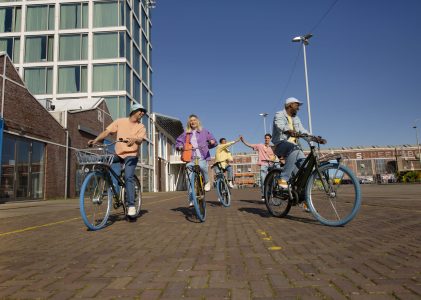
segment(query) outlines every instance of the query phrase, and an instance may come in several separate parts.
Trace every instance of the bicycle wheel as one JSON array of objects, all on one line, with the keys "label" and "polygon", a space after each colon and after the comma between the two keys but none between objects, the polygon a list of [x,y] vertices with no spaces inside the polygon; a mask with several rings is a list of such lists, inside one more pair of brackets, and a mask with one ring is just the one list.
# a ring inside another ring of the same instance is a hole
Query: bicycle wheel
[{"label": "bicycle wheel", "polygon": [[[134,205],[136,209],[136,215],[133,217],[137,217],[140,212],[142,203],[142,199],[141,188],[140,182],[137,176],[135,174],[134,179],[135,195],[134,204]],[[127,215],[127,211],[128,207],[127,202],[127,197],[126,193],[127,191],[128,190],[124,189],[125,198],[124,209],[124,214]]]},{"label": "bicycle wheel", "polygon": [[224,207],[228,207],[230,206],[231,198],[231,194],[228,186],[226,180],[223,179],[225,178],[219,178],[217,181],[217,187],[218,197],[221,203]]},{"label": "bicycle wheel", "polygon": [[273,216],[278,217],[283,217],[287,215],[291,208],[291,202],[289,198],[289,195],[287,191],[279,187],[278,182],[278,178],[279,180],[282,171],[278,169],[274,169],[268,173],[265,179],[264,184],[264,189],[265,203],[268,210]]},{"label": "bicycle wheel", "polygon": [[112,198],[112,193],[109,182],[103,172],[95,171],[88,174],[83,183],[81,188],[80,199],[80,212],[85,225],[91,230],[97,230],[103,228],[106,224],[109,216]]},{"label": "bicycle wheel", "polygon": [[[345,166],[334,163],[329,163],[319,168],[321,176],[315,169],[307,181],[306,191],[307,203],[310,210],[317,220],[323,224],[330,226],[340,226],[344,225],[353,219],[356,215],[360,208],[361,204],[360,188],[359,183],[352,171]],[[328,187],[328,191],[325,191],[322,182]]]},{"label": "bicycle wheel", "polygon": [[206,205],[204,187],[203,179],[202,175],[195,172],[192,172],[191,176],[191,194],[193,199],[192,199],[196,213],[196,214],[198,218],[201,222],[204,222],[206,218]]}]

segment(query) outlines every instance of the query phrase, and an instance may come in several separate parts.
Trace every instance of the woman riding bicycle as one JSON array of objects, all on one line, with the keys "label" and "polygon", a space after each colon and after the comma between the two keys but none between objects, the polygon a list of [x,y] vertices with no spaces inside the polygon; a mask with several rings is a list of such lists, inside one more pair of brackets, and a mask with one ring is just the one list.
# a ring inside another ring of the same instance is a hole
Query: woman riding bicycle
[{"label": "woman riding bicycle", "polygon": [[[141,104],[135,103],[130,110],[130,114],[128,118],[119,118],[114,121],[102,132],[93,140],[88,141],[89,146],[90,145],[96,144],[106,138],[108,135],[116,133],[116,139],[127,141],[127,143],[115,143],[115,150],[116,156],[112,167],[118,176],[121,171],[120,163],[124,163],[125,167],[125,177],[128,208],[128,217],[136,217],[136,210],[134,205],[135,199],[134,175],[138,160],[139,147],[146,135],[146,130],[143,124],[139,123],[146,111]],[[115,183],[116,189],[120,187]]]},{"label": "woman riding bicycle", "polygon": [[[208,173],[208,162],[211,158],[210,156],[209,149],[216,147],[217,145],[216,139],[214,137],[207,129],[203,128],[199,119],[196,115],[193,114],[189,116],[187,123],[185,131],[177,138],[176,143],[176,149],[181,150],[186,149],[186,142],[187,140],[194,150],[191,153],[190,157],[187,158],[187,167],[193,166],[195,163],[193,159],[196,156],[199,160],[199,165],[202,172],[205,183],[204,191],[210,191],[210,185]],[[193,205],[190,198],[190,206]]]}]

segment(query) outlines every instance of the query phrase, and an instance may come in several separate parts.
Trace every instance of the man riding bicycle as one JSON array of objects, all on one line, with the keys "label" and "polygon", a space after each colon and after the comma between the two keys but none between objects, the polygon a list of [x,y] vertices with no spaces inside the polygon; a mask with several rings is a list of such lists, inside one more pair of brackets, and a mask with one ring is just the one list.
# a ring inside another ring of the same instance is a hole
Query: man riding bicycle
[{"label": "man riding bicycle", "polygon": [[[144,125],[139,122],[146,112],[142,105],[136,103],[131,106],[129,118],[119,118],[114,121],[102,132],[93,140],[88,141],[88,145],[96,144],[106,138],[108,135],[116,133],[116,139],[127,141],[124,143],[115,143],[115,151],[116,155],[113,162],[112,168],[118,176],[121,172],[120,164],[124,163],[125,167],[125,176],[128,210],[128,217],[136,217],[136,209],[134,205],[135,199],[135,193],[134,178],[136,166],[138,161],[139,147],[146,135],[146,130]],[[116,189],[119,189],[118,184],[114,182]]]},{"label": "man riding bicycle", "polygon": [[219,140],[220,144],[216,147],[215,152],[215,159],[216,163],[220,163],[222,170],[219,170],[219,167],[215,167],[215,173],[217,173],[227,171],[228,186],[233,189],[233,170],[231,165],[230,164],[233,160],[232,154],[231,153],[228,148],[236,143],[241,139],[239,138],[236,140],[231,142],[227,142],[226,138],[222,138]]},{"label": "man riding bicycle", "polygon": [[[280,187],[285,189],[288,188],[288,182],[293,172],[296,173],[299,167],[305,159],[305,155],[297,143],[297,137],[299,133],[310,134],[303,126],[297,114],[302,104],[299,100],[293,97],[291,97],[286,99],[284,107],[284,110],[277,112],[274,117],[273,124],[273,128],[272,141],[275,146],[275,150],[274,153],[279,157],[284,157],[285,161],[285,165],[281,174],[281,178],[278,183]],[[327,142],[320,138],[319,143],[323,144]]]}]

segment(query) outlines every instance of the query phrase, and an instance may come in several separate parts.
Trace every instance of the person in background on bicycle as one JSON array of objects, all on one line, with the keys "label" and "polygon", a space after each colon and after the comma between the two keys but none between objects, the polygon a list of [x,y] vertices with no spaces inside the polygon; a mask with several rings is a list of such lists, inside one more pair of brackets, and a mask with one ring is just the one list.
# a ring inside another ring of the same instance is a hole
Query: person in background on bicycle
[{"label": "person in background on bicycle", "polygon": [[[116,156],[114,159],[113,170],[119,175],[121,171],[120,163],[124,163],[125,167],[125,178],[128,207],[128,216],[133,217],[136,215],[136,210],[134,205],[135,197],[134,175],[138,160],[139,146],[146,136],[146,130],[144,125],[139,122],[146,112],[142,105],[136,103],[131,106],[129,117],[116,119],[102,132],[93,140],[88,141],[89,146],[90,145],[96,144],[104,139],[111,134],[116,134],[116,139],[127,141],[127,143],[115,143],[115,150]],[[115,183],[116,188],[119,189],[118,185]]]},{"label": "person in background on bicycle", "polygon": [[230,162],[233,162],[233,158],[231,153],[229,149],[228,148],[233,145],[239,141],[240,141],[240,137],[236,140],[231,142],[227,142],[225,138],[221,138],[219,141],[220,144],[216,147],[215,151],[215,162],[217,163],[219,162],[223,170],[219,170],[219,167],[215,166],[215,173],[216,173],[227,171],[228,186],[232,188],[234,187],[232,182],[233,180],[233,170],[231,164],[230,166]]},{"label": "person in background on bicycle", "polygon": [[[285,161],[285,165],[281,174],[281,178],[278,183],[280,187],[284,189],[288,187],[288,182],[293,172],[296,172],[303,161],[304,163],[305,155],[297,143],[297,136],[300,134],[310,134],[303,126],[297,114],[302,104],[299,100],[293,97],[291,97],[286,99],[284,107],[284,110],[276,112],[273,122],[273,134],[272,141],[275,146],[275,154],[279,157],[284,157]],[[321,144],[326,143],[326,140],[320,139]]]},{"label": "person in background on bicycle", "polygon": [[193,159],[195,156],[199,158],[199,165],[202,172],[205,183],[204,191],[210,191],[210,185],[208,171],[208,162],[211,157],[209,151],[209,149],[216,147],[217,145],[216,139],[214,137],[207,129],[203,128],[199,119],[195,114],[191,114],[188,119],[185,130],[176,140],[176,148],[179,150],[183,150],[185,147],[186,139],[187,135],[190,135],[190,142],[193,148],[196,148],[196,150],[192,151],[192,156],[186,167],[194,166],[195,163]]},{"label": "person in background on bicycle", "polygon": [[258,163],[257,163],[260,167],[260,172],[261,192],[261,200],[265,202],[264,193],[264,181],[268,172],[269,161],[275,161],[275,156],[271,147],[270,143],[272,136],[269,134],[265,134],[264,139],[264,144],[250,144],[246,142],[242,136],[240,136],[240,140],[247,146],[258,152]]}]

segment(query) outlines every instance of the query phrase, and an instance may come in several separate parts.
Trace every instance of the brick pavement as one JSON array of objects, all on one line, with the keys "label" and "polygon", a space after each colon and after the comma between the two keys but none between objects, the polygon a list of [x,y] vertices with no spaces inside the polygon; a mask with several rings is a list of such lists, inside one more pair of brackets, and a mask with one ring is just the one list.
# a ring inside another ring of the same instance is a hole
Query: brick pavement
[{"label": "brick pavement", "polygon": [[282,219],[271,217],[263,204],[256,200],[259,195],[257,190],[234,190],[232,207],[224,208],[217,203],[214,190],[208,194],[208,217],[205,223],[198,223],[186,207],[185,192],[145,194],[142,216],[134,223],[128,223],[117,216],[113,225],[96,232],[87,231],[79,216],[77,200],[0,204],[0,299],[273,299],[421,299],[421,254],[420,247],[421,185],[407,186],[394,185],[386,186],[363,186],[363,206],[357,218],[343,228],[332,228],[321,225],[308,214],[294,206],[288,218]]}]

